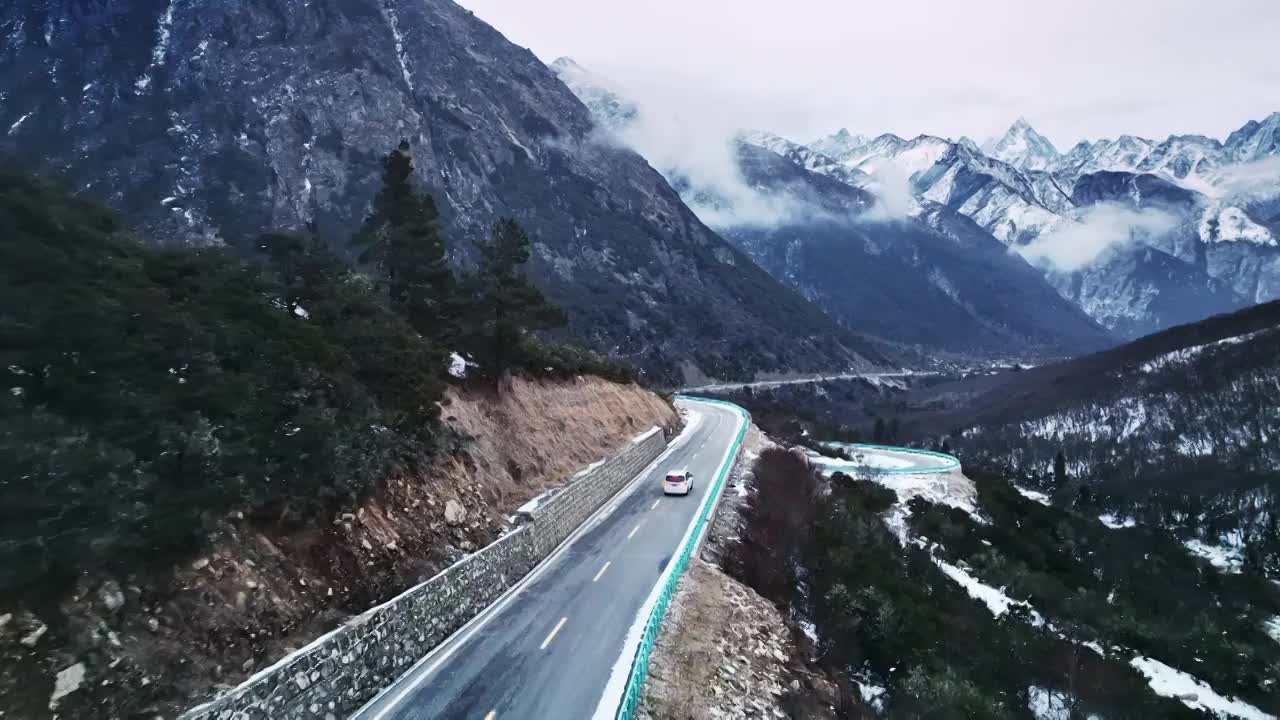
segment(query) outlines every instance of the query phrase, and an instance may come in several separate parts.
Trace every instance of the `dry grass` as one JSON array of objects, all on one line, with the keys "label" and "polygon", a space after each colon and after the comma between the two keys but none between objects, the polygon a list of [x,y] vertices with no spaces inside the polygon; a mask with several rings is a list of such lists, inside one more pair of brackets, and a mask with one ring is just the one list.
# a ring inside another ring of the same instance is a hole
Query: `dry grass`
[{"label": "dry grass", "polygon": [[651,659],[641,712],[653,720],[701,720],[708,718],[782,717],[780,704],[789,672],[786,665],[793,650],[782,616],[774,606],[712,564],[694,558],[687,569]]},{"label": "dry grass", "polygon": [[476,481],[486,489],[496,510],[507,513],[531,497],[564,480],[578,468],[611,455],[637,435],[654,426],[674,426],[677,416],[667,401],[634,385],[620,385],[592,377],[581,377],[571,381],[559,382],[513,379],[497,394],[450,390],[442,413],[452,427],[472,438],[462,456],[450,459],[441,470],[455,482]]}]

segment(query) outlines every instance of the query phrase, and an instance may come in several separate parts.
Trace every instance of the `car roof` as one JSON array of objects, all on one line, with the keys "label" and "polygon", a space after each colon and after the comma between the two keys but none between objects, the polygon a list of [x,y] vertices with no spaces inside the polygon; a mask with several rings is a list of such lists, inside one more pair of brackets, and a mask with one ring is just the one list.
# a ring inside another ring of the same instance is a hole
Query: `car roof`
[{"label": "car roof", "polygon": [[667,471],[667,476],[676,475],[682,475],[687,473],[687,470],[683,468],[678,468],[680,469],[675,469]]}]

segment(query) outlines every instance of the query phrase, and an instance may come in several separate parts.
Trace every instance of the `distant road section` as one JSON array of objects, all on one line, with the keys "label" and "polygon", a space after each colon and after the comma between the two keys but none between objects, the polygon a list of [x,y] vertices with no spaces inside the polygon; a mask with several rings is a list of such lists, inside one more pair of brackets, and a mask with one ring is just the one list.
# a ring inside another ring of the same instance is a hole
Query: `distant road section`
[{"label": "distant road section", "polygon": [[825,445],[842,450],[851,456],[851,460],[810,453],[810,461],[827,471],[856,471],[864,468],[885,474],[921,474],[944,473],[958,470],[962,467],[956,457],[942,453],[900,447],[866,444],[832,442]]},{"label": "distant road section", "polygon": [[738,383],[727,383],[713,384],[687,388],[681,391],[688,393],[726,391],[747,388],[770,388],[791,385],[815,383],[834,380],[892,378],[919,376],[931,376],[939,373],[928,371],[919,371],[904,370],[889,372],[851,373],[820,375],[786,379]]}]

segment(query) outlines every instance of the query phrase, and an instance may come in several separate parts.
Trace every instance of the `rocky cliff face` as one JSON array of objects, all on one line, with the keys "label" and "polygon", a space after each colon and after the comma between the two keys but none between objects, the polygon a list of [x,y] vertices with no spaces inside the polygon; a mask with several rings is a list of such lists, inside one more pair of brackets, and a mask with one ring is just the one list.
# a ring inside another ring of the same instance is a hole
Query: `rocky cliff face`
[{"label": "rocky cliff face", "polygon": [[600,349],[637,360],[659,379],[678,382],[683,374],[750,375],[758,371],[824,369],[869,363],[875,352],[767,275],[698,221],[658,173],[634,152],[593,141],[591,114],[545,65],[450,0],[139,0],[66,3],[20,0],[0,10],[0,151],[117,207],[149,235],[175,242],[219,242],[245,250],[263,229],[311,225],[337,243],[359,222],[378,183],[380,157],[404,138],[413,144],[419,181],[436,195],[448,221],[453,255],[465,264],[470,246],[498,216],[513,216],[528,227],[535,242],[534,271],[542,286],[571,312],[571,330]]}]

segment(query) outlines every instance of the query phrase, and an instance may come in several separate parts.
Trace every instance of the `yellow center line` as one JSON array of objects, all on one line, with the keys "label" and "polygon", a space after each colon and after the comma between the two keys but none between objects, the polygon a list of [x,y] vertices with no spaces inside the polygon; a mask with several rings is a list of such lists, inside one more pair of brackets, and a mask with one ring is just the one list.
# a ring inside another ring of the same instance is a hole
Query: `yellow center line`
[{"label": "yellow center line", "polygon": [[636,534],[640,528],[640,524],[637,524],[633,529],[628,535],[626,539],[629,540]]},{"label": "yellow center line", "polygon": [[612,562],[606,562],[597,573],[593,578],[592,582],[596,582],[602,576]]},{"label": "yellow center line", "polygon": [[567,620],[567,617],[562,617],[549,634],[540,646],[540,650],[545,650],[562,627]]},{"label": "yellow center line", "polygon": [[661,499],[660,498],[655,500],[651,507],[651,509],[655,509],[658,505],[660,503]]},{"label": "yellow center line", "polygon": [[496,711],[492,710],[485,716],[484,720],[495,720],[496,716]]}]

